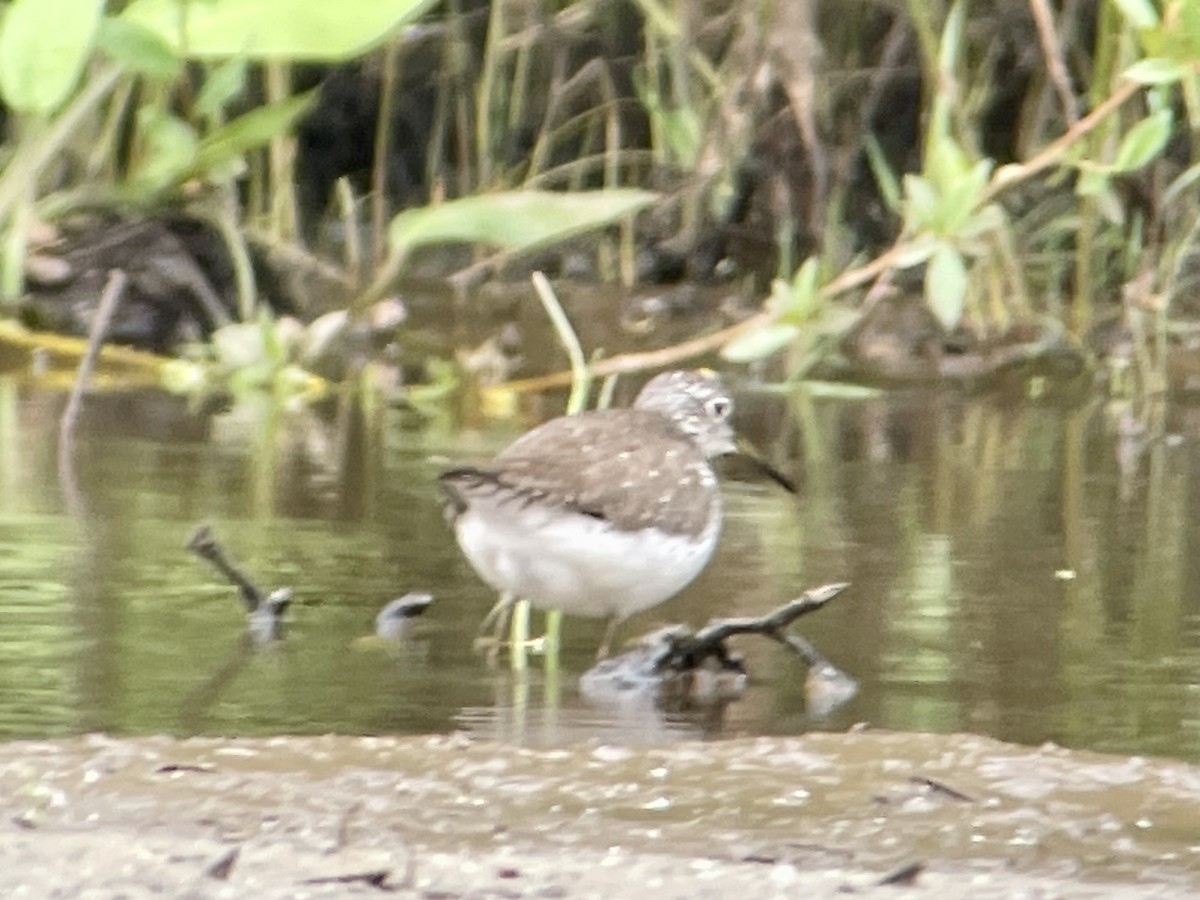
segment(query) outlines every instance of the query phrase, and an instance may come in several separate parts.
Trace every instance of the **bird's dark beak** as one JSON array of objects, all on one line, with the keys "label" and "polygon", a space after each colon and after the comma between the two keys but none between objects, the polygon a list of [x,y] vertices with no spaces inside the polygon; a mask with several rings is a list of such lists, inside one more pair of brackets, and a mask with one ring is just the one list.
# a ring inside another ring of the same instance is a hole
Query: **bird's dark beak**
[{"label": "bird's dark beak", "polygon": [[761,455],[757,449],[747,441],[738,437],[734,449],[723,458],[733,464],[735,478],[738,472],[746,472],[750,478],[769,479],[793,494],[797,493],[797,487],[794,481],[776,468]]}]

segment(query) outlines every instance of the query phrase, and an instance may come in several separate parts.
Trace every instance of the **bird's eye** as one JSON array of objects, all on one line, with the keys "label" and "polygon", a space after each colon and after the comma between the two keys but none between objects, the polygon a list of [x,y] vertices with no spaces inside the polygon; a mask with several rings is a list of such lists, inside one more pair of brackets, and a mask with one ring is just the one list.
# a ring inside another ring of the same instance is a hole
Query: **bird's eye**
[{"label": "bird's eye", "polygon": [[732,410],[732,405],[729,399],[724,397],[715,397],[706,402],[706,407],[707,411],[710,416],[717,419],[724,419],[728,417]]}]

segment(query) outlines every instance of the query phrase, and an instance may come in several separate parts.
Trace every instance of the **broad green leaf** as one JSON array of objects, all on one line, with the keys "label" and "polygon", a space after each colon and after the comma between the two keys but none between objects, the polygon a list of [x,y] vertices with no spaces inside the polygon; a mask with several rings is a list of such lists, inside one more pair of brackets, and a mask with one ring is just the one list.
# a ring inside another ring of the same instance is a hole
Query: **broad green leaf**
[{"label": "broad green leaf", "polygon": [[962,188],[977,198],[982,193],[989,181],[994,165],[994,161],[988,157],[977,161],[963,177],[961,183]]},{"label": "broad green leaf", "polygon": [[1126,204],[1113,188],[1110,181],[1104,189],[1091,198],[1103,217],[1109,222],[1118,226],[1124,225],[1127,217]]},{"label": "broad green leaf", "polygon": [[293,0],[133,0],[121,16],[160,34],[176,52],[189,58],[224,58],[233,57],[336,61],[356,56],[384,40],[395,28],[413,21],[434,5],[435,0],[335,0],[331,2],[297,2]]},{"label": "broad green leaf", "polygon": [[1077,195],[1085,197],[1095,197],[1108,190],[1111,186],[1112,174],[1111,166],[1089,168],[1081,172],[1076,182],[1075,191]]},{"label": "broad green leaf", "polygon": [[265,343],[266,334],[260,322],[245,322],[226,325],[214,331],[211,337],[211,344],[219,365],[230,370],[241,370],[268,363],[270,355]]},{"label": "broad green leaf", "polygon": [[1174,83],[1182,79],[1188,72],[1188,67],[1181,62],[1171,59],[1156,57],[1141,60],[1128,68],[1123,73],[1124,77],[1141,84],[1161,84]]},{"label": "broad green leaf", "polygon": [[131,183],[145,191],[154,192],[170,186],[180,181],[195,162],[197,142],[193,130],[182,120],[156,107],[147,106],[139,109],[137,116],[138,131],[141,141],[141,146],[130,176]]},{"label": "broad green leaf", "polygon": [[1160,154],[1170,137],[1173,121],[1173,115],[1169,109],[1163,109],[1144,118],[1130,129],[1123,138],[1117,152],[1113,165],[1114,169],[1124,172],[1136,170],[1146,165]]},{"label": "broad green leaf", "polygon": [[107,55],[126,69],[156,79],[165,80],[175,77],[183,62],[157,34],[128,21],[110,16],[102,19],[97,34],[97,45]]},{"label": "broad green leaf", "polygon": [[780,350],[796,340],[801,331],[798,325],[787,323],[770,323],[760,328],[756,328],[732,339],[721,350],[722,357],[730,362],[745,363],[762,359]]},{"label": "broad green leaf", "polygon": [[1177,58],[1194,60],[1200,56],[1200,5],[1190,0],[1183,0],[1183,2],[1173,3],[1171,9],[1173,16],[1171,28],[1173,43],[1179,50],[1171,55]]},{"label": "broad green leaf", "polygon": [[1151,0],[1113,0],[1114,4],[1119,10],[1124,18],[1133,26],[1140,29],[1156,28],[1161,22],[1157,11]]},{"label": "broad green leaf", "polygon": [[314,90],[274,104],[256,108],[214,130],[201,141],[196,154],[195,167],[198,174],[224,169],[231,161],[241,159],[246,152],[264,145],[273,137],[287,132],[296,119],[306,111],[315,94]]},{"label": "broad green leaf", "polygon": [[244,58],[234,58],[222,62],[210,68],[206,75],[203,85],[196,98],[195,109],[196,114],[206,119],[215,121],[219,120],[227,104],[240,95],[245,87],[247,63]]},{"label": "broad green leaf", "polygon": [[903,180],[905,199],[905,226],[912,231],[923,230],[933,221],[939,200],[937,193],[929,182],[920,176],[909,173],[904,176]]},{"label": "broad green leaf", "polygon": [[925,277],[925,299],[928,307],[947,331],[956,327],[960,321],[964,307],[967,284],[966,265],[960,252],[950,244],[944,242],[934,253],[927,267]]},{"label": "broad green leaf", "polygon": [[968,156],[956,140],[947,134],[933,136],[928,150],[925,170],[921,173],[930,183],[945,192],[952,189],[970,172],[972,165]]},{"label": "broad green leaf", "polygon": [[791,302],[791,284],[783,278],[774,278],[771,283],[771,290],[766,305],[767,309],[774,314],[782,314],[789,306]]},{"label": "broad green leaf", "polygon": [[60,107],[76,87],[90,52],[103,7],[103,0],[14,0],[7,10],[0,33],[0,97],[13,108],[24,113],[48,115]]},{"label": "broad green leaf", "polygon": [[935,222],[940,233],[949,236],[953,236],[970,227],[972,216],[981,199],[983,190],[991,171],[992,161],[984,158],[971,168],[967,169],[952,183],[947,184],[939,199]]},{"label": "broad green leaf", "polygon": [[795,323],[803,323],[811,317],[819,306],[817,291],[818,259],[810,256],[794,275],[785,292],[786,302],[779,308],[780,320]]},{"label": "broad green leaf", "polygon": [[522,191],[471,196],[431,206],[405,210],[393,218],[389,227],[389,238],[393,253],[403,257],[420,245],[444,242],[480,243],[512,251],[523,251],[608,225],[636,212],[656,200],[658,195],[652,192],[632,189],[614,189],[576,193],[561,193],[542,191]]}]

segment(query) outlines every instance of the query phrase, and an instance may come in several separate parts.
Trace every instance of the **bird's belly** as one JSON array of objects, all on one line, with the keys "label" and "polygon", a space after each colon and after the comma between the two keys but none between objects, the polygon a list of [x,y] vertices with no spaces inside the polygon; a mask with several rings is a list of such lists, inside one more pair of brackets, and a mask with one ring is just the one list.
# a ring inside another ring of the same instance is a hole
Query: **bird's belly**
[{"label": "bird's belly", "polygon": [[692,581],[705,566],[715,546],[720,528],[720,513],[713,515],[707,528],[695,538],[652,529],[634,532],[620,530],[605,521],[581,515],[566,517],[550,515],[537,508],[514,510],[510,507],[500,515],[488,516],[488,510],[471,509],[458,518],[455,529],[462,549],[480,576],[496,589],[510,591],[541,609],[558,609],[570,615],[623,618],[668,599]]}]

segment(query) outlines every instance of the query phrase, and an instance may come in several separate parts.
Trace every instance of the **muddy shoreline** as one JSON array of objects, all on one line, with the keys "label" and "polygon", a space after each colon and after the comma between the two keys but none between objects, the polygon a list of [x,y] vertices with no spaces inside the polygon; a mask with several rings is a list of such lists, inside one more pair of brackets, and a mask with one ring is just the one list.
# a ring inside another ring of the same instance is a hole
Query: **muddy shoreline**
[{"label": "muddy shoreline", "polygon": [[417,738],[291,737],[260,739],[81,738],[0,745],[0,829],[0,894],[11,897],[341,897],[388,893],[418,897],[625,897],[653,890],[657,897],[897,895],[897,886],[879,884],[889,874],[915,863],[906,897],[1167,897],[1200,891],[1200,769],[1177,762],[1015,746],[976,736],[865,732],[691,743],[646,750],[599,744],[554,750],[523,749],[455,735]]}]

